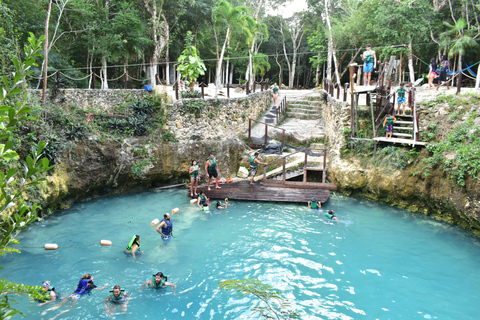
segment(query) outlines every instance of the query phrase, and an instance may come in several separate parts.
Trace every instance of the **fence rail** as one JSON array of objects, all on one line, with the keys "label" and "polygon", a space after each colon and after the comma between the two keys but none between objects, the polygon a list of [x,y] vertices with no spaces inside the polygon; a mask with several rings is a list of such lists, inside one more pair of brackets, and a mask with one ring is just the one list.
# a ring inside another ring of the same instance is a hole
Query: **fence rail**
[{"label": "fence rail", "polygon": [[[268,126],[270,126],[280,130],[282,130],[282,151],[285,145],[285,129],[280,128],[274,125],[269,124],[252,119],[249,119],[248,136],[248,146],[251,148],[257,149],[262,148],[268,143]],[[264,144],[255,144],[251,143],[252,123],[253,122],[259,123],[265,125],[265,131]]]}]

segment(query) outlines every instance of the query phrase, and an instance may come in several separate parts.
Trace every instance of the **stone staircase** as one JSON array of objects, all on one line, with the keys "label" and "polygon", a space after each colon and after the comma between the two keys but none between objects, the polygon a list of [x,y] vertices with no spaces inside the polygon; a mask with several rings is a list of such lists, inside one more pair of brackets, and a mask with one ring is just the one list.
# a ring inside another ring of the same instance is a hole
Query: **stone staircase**
[{"label": "stone staircase", "polygon": [[321,118],[322,112],[322,108],[320,98],[320,96],[312,96],[308,97],[287,97],[287,115],[289,118],[293,118],[305,120],[317,120]]}]

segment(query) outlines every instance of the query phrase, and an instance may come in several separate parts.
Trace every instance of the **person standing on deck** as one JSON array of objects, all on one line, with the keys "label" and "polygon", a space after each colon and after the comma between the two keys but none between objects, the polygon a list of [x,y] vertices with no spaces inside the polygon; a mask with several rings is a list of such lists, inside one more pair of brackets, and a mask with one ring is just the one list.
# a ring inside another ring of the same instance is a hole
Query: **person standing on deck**
[{"label": "person standing on deck", "polygon": [[[375,51],[371,50],[371,46],[372,45],[368,44],[366,46],[366,50],[361,56],[364,63],[363,72],[364,70],[364,86],[370,85],[371,79],[371,75],[373,71],[376,67],[377,61],[377,59]],[[367,76],[368,78],[368,83],[367,80]]]},{"label": "person standing on deck", "polygon": [[265,165],[266,167],[267,163],[260,162],[258,159],[259,153],[257,152],[255,152],[254,156],[251,156],[250,161],[250,169],[252,174],[251,181],[250,185],[255,185],[254,180],[254,178],[257,172],[258,164]]},{"label": "person standing on deck", "polygon": [[164,217],[164,218],[157,227],[156,230],[161,236],[162,237],[162,241],[166,244],[170,241],[172,234],[173,229],[173,225],[170,219],[170,214],[166,213],[165,212]]},{"label": "person standing on deck", "polygon": [[213,154],[211,153],[205,164],[205,170],[207,174],[208,179],[207,186],[209,191],[211,190],[210,186],[210,182],[212,178],[216,178],[215,185],[216,183],[216,188],[219,189],[218,182],[219,184],[218,177],[218,165],[215,158]]}]

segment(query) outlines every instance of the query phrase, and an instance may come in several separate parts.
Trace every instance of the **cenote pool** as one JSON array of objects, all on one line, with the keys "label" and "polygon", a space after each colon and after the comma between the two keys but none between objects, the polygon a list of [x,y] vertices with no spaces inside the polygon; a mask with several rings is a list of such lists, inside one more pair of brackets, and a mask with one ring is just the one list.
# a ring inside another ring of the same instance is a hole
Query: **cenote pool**
[{"label": "cenote pool", "polygon": [[[21,247],[42,247],[46,243],[56,243],[62,247],[55,251],[46,251],[40,248],[22,248],[22,253],[2,256],[2,277],[16,282],[39,285],[49,279],[63,297],[72,293],[83,273],[92,273],[98,286],[109,283],[108,288],[82,298],[71,312],[64,314],[60,319],[108,319],[102,302],[117,283],[132,296],[127,312],[112,315],[117,319],[256,319],[249,310],[259,302],[252,296],[238,297],[232,292],[218,291],[217,282],[229,279],[257,278],[282,291],[302,319],[478,319],[478,301],[480,297],[480,241],[456,227],[441,223],[388,206],[350,197],[332,197],[324,209],[334,209],[341,222],[336,224],[325,220],[323,213],[295,204],[233,202],[227,210],[212,210],[212,215],[205,215],[195,206],[189,204],[184,190],[169,190],[106,198],[78,204],[33,225],[19,237]],[[172,216],[175,236],[166,247],[149,222],[176,207],[180,207],[180,213]],[[170,287],[163,290],[144,289],[141,293],[137,290],[158,271],[164,272],[177,287],[177,296]],[[48,312],[43,318],[40,313],[47,307],[40,307],[24,298],[18,306],[31,319],[48,319],[58,314],[58,310]],[[135,260],[122,252],[133,234],[141,235],[144,255]],[[112,248],[98,245],[78,247],[96,243],[102,239],[112,240]]]}]

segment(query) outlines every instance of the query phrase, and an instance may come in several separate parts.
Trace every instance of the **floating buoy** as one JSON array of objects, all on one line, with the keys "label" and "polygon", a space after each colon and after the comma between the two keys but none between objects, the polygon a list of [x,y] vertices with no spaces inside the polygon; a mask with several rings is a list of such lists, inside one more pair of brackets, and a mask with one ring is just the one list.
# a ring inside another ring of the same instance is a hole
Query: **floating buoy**
[{"label": "floating buoy", "polygon": [[44,249],[47,250],[54,250],[58,249],[58,245],[56,244],[51,244],[47,243],[46,245],[45,243]]},{"label": "floating buoy", "polygon": [[172,209],[172,214],[175,214],[179,212],[179,208],[176,208]]},{"label": "floating buoy", "polygon": [[151,222],[151,226],[155,226],[159,223],[159,219],[155,219]]},{"label": "floating buoy", "polygon": [[106,240],[101,240],[100,243],[102,246],[110,246],[112,245],[112,241]]},{"label": "floating buoy", "polygon": [[191,198],[190,203],[193,204],[197,203],[197,200],[199,199],[192,199]]},{"label": "floating buoy", "polygon": [[228,178],[227,177],[226,182],[229,183],[233,182],[233,179],[232,178]]}]

